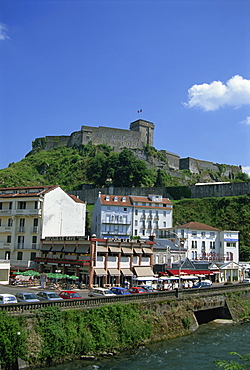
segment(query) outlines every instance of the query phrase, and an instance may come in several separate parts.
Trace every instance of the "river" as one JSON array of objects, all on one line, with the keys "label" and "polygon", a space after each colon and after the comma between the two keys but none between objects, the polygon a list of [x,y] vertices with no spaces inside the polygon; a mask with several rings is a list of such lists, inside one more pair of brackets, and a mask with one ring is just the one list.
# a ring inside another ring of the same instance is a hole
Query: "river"
[{"label": "river", "polygon": [[99,360],[87,360],[75,361],[70,363],[47,368],[46,370],[129,370],[186,370],[205,370],[220,369],[212,362],[218,360],[237,360],[236,356],[227,354],[234,351],[243,355],[250,352],[250,324],[219,324],[211,321],[210,323],[201,325],[197,331],[188,336],[157,343],[140,348],[131,353],[126,353],[115,357],[111,357]]}]

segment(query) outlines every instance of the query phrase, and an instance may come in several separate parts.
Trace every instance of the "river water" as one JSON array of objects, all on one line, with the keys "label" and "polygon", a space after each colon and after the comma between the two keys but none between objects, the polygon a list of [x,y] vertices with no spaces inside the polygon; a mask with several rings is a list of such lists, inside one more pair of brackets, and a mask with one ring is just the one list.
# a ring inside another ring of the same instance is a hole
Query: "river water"
[{"label": "river water", "polygon": [[45,370],[127,370],[197,370],[203,370],[220,369],[212,362],[218,360],[237,360],[236,356],[229,355],[229,352],[237,352],[243,355],[250,352],[250,324],[219,324],[211,321],[210,323],[201,325],[197,331],[188,336],[152,344],[138,349],[133,352],[127,353],[114,357],[98,360],[87,360],[75,361],[70,363],[47,368]]}]

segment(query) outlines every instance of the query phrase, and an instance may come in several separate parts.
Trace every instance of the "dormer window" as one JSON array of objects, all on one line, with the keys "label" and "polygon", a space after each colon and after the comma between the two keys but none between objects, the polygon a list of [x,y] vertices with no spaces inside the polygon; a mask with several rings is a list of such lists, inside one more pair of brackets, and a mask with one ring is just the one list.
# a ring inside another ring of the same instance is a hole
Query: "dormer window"
[{"label": "dormer window", "polygon": [[118,197],[116,195],[114,198],[115,203],[116,202],[118,202]]},{"label": "dormer window", "polygon": [[122,197],[122,202],[126,202],[126,197]]},{"label": "dormer window", "polygon": [[106,196],[106,201],[110,201],[110,196],[108,196],[110,195]]}]

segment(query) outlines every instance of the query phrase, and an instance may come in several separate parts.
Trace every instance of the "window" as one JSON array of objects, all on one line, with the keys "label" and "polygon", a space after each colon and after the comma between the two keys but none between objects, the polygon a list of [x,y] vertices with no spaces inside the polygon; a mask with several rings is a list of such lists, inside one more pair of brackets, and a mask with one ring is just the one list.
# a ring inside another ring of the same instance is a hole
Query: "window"
[{"label": "window", "polygon": [[35,218],[33,222],[33,226],[36,227],[38,226],[38,218]]},{"label": "window", "polygon": [[32,243],[35,244],[37,243],[37,236],[32,236]]},{"label": "window", "polygon": [[192,232],[192,236],[197,236],[197,231],[193,230]]},{"label": "window", "polygon": [[7,243],[11,243],[11,235],[7,235]]},{"label": "window", "polygon": [[17,260],[22,260],[23,254],[23,252],[17,252]]},{"label": "window", "polygon": [[197,241],[192,241],[192,247],[193,249],[197,249]]},{"label": "window", "polygon": [[167,262],[167,255],[165,253],[163,256],[163,263],[166,264]]},{"label": "window", "polygon": [[135,214],[137,217],[138,213],[138,209],[135,210]]},{"label": "window", "polygon": [[6,251],[5,254],[5,260],[10,260],[10,251]]},{"label": "window", "polygon": [[215,242],[210,241],[210,249],[215,249]]},{"label": "window", "polygon": [[155,256],[155,264],[159,264],[159,256],[157,253]]},{"label": "window", "polygon": [[18,202],[18,209],[26,209],[26,202],[22,201]]},{"label": "window", "polygon": [[137,229],[135,229],[135,236],[137,236]]},{"label": "window", "polygon": [[8,220],[8,227],[12,227],[13,223],[13,221],[10,217]]},{"label": "window", "polygon": [[[34,261],[34,260],[36,256],[36,252],[31,252],[30,256],[30,260],[33,261]],[[22,253],[22,252],[21,251],[21,253]]]},{"label": "window", "polygon": [[0,218],[0,227],[2,224],[2,220]]},{"label": "window", "polygon": [[13,209],[12,208],[12,202],[9,202],[9,210]]},{"label": "window", "polygon": [[164,220],[163,225],[163,227],[166,228],[166,222]]},{"label": "window", "polygon": [[116,195],[114,198],[115,203],[116,202],[118,202],[118,197]]},{"label": "window", "polygon": [[25,219],[23,218],[21,218],[19,222],[19,232],[24,232],[25,230],[24,229],[25,223]]},{"label": "window", "polygon": [[202,241],[202,250],[205,251],[205,241]]},{"label": "window", "polygon": [[152,221],[150,219],[148,222],[148,228],[151,229],[152,227]]},{"label": "window", "polygon": [[163,216],[166,217],[166,211],[163,211]]},{"label": "window", "polygon": [[34,209],[38,209],[38,201],[35,201]]},{"label": "window", "polygon": [[201,233],[202,238],[203,236],[204,238],[206,234],[203,230]]},{"label": "window", "polygon": [[214,237],[215,236],[215,232],[210,232],[210,237]]},{"label": "window", "polygon": [[18,247],[19,249],[23,249],[24,247],[24,236],[18,236]]},{"label": "window", "polygon": [[138,226],[138,222],[139,221],[135,220],[135,226]]},{"label": "window", "polygon": [[2,204],[4,203],[0,202],[0,210],[2,210]]},{"label": "window", "polygon": [[127,208],[125,206],[124,211],[125,212],[127,212]]}]

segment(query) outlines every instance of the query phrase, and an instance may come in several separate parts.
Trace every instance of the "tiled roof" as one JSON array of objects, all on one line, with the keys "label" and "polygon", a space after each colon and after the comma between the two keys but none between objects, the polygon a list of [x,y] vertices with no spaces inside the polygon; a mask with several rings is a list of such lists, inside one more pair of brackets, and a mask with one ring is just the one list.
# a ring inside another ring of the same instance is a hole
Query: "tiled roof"
[{"label": "tiled roof", "polygon": [[21,187],[0,188],[0,198],[19,198],[19,197],[23,198],[28,197],[32,197],[44,194],[60,186],[58,185],[46,186],[42,185],[41,186]]},{"label": "tiled roof", "polygon": [[69,195],[75,202],[80,203],[86,203],[84,202],[76,196],[74,195],[69,194]]},{"label": "tiled roof", "polygon": [[177,225],[179,226],[175,228],[181,229],[179,228],[185,228],[195,230],[203,230],[216,231],[220,231],[220,229],[216,228],[213,227],[202,223],[196,222],[190,222],[182,225]]},{"label": "tiled roof", "polygon": [[148,203],[150,204],[154,203],[155,204],[167,204],[172,205],[173,203],[167,198],[162,198],[162,200],[161,201],[157,201],[149,199],[147,196],[130,196],[130,197],[133,201],[134,202]]},{"label": "tiled roof", "polygon": [[127,207],[132,205],[130,200],[129,196],[128,196],[108,195],[102,194],[100,196],[100,201],[102,205],[114,205],[123,206],[127,206]]}]

